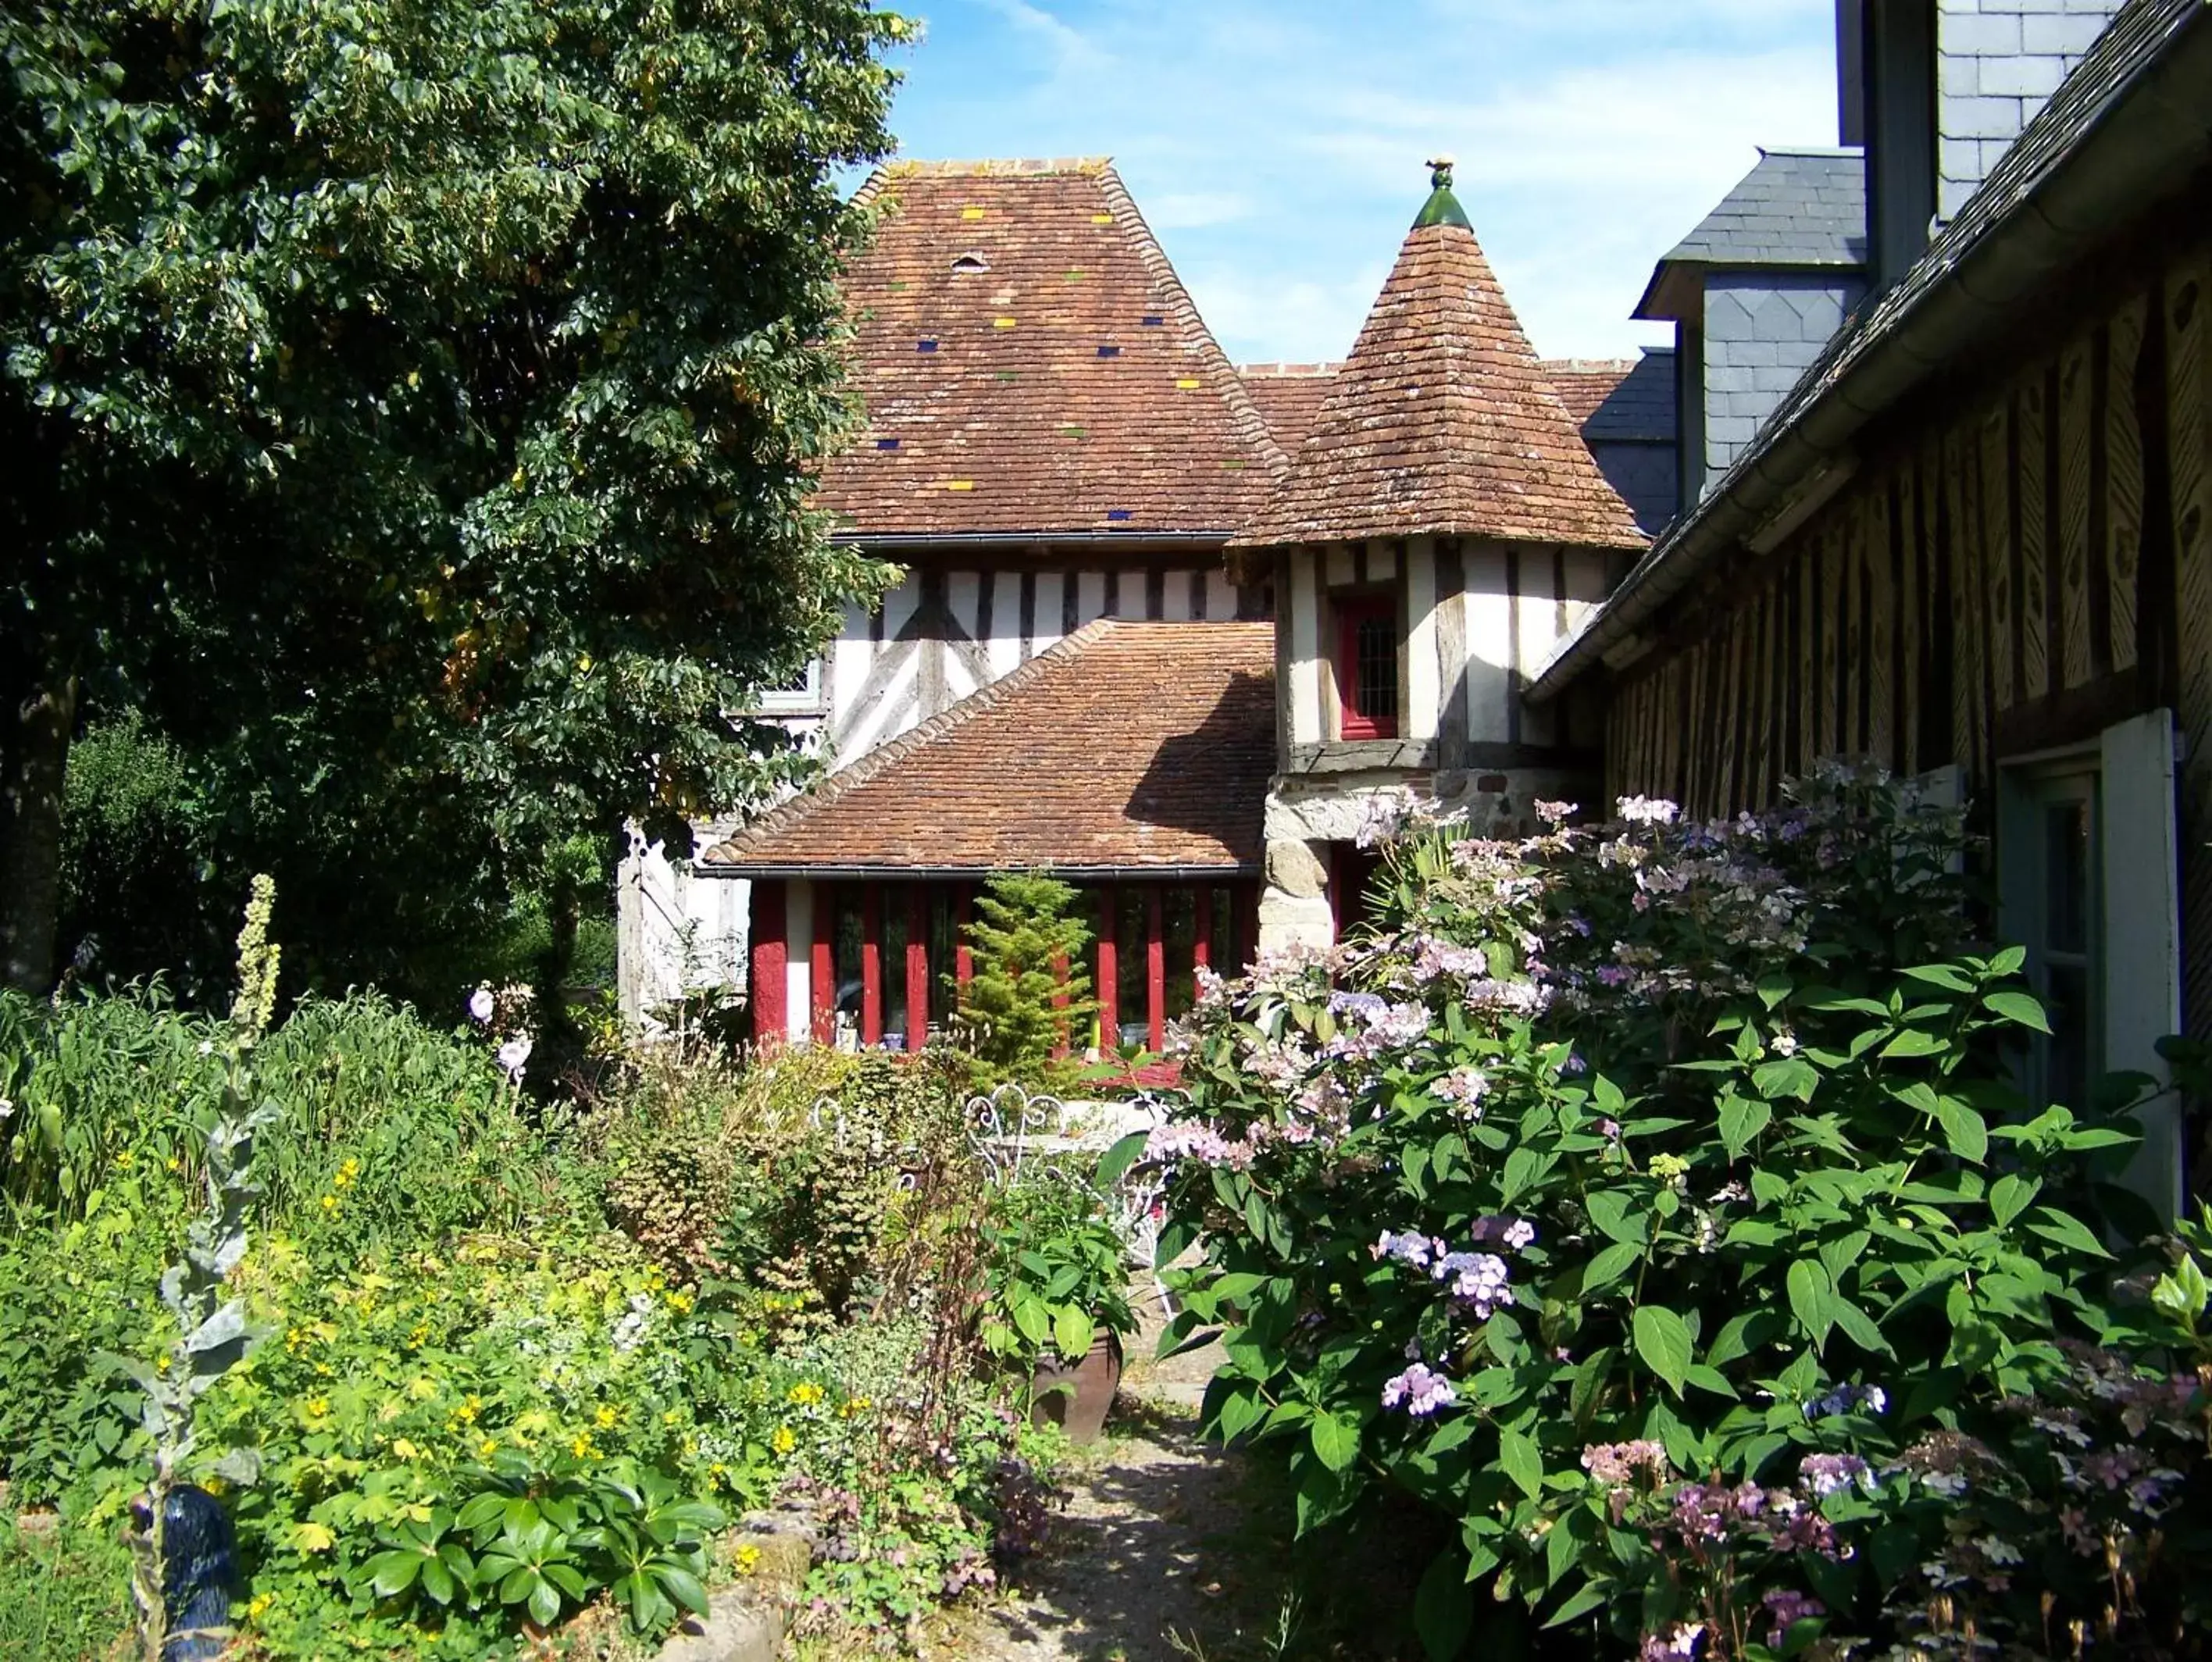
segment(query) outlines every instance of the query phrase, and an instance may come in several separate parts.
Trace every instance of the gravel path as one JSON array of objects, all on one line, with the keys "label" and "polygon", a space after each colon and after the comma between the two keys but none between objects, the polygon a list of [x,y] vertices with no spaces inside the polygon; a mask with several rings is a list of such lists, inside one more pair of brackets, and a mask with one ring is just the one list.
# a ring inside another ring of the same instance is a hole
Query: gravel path
[{"label": "gravel path", "polygon": [[975,1662],[1167,1662],[1170,1658],[1225,1662],[1272,1653],[1261,1637],[1274,1623],[1285,1582],[1282,1559],[1252,1535],[1243,1459],[1199,1439],[1197,1407],[1219,1355],[1212,1345],[1152,1363],[1156,1304],[1146,1330],[1130,1344],[1131,1361],[1109,1428],[1072,1481],[1073,1497],[1055,1523],[1049,1547],[1005,1598],[988,1608],[965,1613],[957,1629],[931,1647],[933,1656]]}]

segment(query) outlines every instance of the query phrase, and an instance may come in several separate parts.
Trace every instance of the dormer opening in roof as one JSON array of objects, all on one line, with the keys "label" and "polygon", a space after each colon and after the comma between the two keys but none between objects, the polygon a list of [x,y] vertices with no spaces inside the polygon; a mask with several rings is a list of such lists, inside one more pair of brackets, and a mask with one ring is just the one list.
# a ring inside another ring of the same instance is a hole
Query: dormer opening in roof
[{"label": "dormer opening in roof", "polygon": [[1454,161],[1448,154],[1430,159],[1426,164],[1431,171],[1431,191],[1413,222],[1413,229],[1437,225],[1450,225],[1472,231],[1472,225],[1452,191]]},{"label": "dormer opening in roof", "polygon": [[951,264],[951,271],[957,276],[979,275],[988,272],[991,268],[987,259],[979,252],[970,250],[963,252],[955,258]]}]

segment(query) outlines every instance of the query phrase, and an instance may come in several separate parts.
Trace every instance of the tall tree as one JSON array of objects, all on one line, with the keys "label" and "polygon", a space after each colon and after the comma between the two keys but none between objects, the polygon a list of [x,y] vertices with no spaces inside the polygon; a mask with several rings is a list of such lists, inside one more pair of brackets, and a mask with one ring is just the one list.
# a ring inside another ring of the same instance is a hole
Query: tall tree
[{"label": "tall tree", "polygon": [[805,511],[811,471],[851,420],[840,373],[836,264],[865,224],[836,190],[836,171],[882,155],[899,18],[851,0],[25,0],[0,14],[0,981],[35,988],[52,974],[63,764],[81,703],[136,705],[180,744],[228,816],[216,844],[238,870],[274,870],[299,938],[351,974],[459,896],[499,891],[568,835],[635,819],[683,840],[686,815],[769,791],[793,764],[781,732],[740,713],[802,664],[878,573]]}]

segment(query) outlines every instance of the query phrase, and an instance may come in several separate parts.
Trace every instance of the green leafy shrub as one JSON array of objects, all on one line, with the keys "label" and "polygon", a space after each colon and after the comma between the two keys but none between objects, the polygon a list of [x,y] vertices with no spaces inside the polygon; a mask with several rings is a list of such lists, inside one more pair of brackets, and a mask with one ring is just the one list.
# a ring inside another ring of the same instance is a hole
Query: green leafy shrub
[{"label": "green leafy shrub", "polygon": [[1550,1625],[1644,1644],[1647,1655],[1747,1657],[1872,1631],[1948,1538],[1916,1450],[1949,1435],[2000,1440],[2013,1403],[2066,1378],[2069,1345],[2119,1339],[2106,1232],[2138,1210],[2101,1179],[2135,1129],[2022,1103],[2003,1082],[2002,1048],[2044,1019],[2016,980],[2020,954],[1970,950],[1955,824],[1873,774],[1840,772],[1806,784],[1773,816],[1681,826],[1668,804],[1628,801],[1617,825],[1553,830],[1518,845],[1460,841],[1431,829],[1389,851],[1396,899],[1383,930],[1331,955],[1268,963],[1197,1012],[1180,1114],[1147,1147],[1174,1171],[1164,1262],[1202,1232],[1208,1254],[1171,1337],[1215,1318],[1230,1325],[1206,1412],[1216,1432],[1291,1444],[1302,1529],[1348,1517],[1381,1485],[1436,1507],[1459,1531],[1424,1581],[1415,1613],[1432,1654],[1455,1653],[1487,1598],[1522,1599]]},{"label": "green leafy shrub", "polygon": [[992,1355],[1031,1364],[1050,1350],[1072,1365],[1090,1351],[1100,1326],[1115,1334],[1132,1333],[1139,1325],[1127,1299],[1128,1243],[1111,1218],[1100,1186],[1090,1175],[1048,1164],[996,1192],[982,1226],[990,1297],[982,1315],[981,1337]]},{"label": "green leafy shrub", "polygon": [[48,1520],[50,1527],[34,1532],[18,1529],[13,1507],[0,1507],[0,1653],[16,1662],[78,1662],[109,1655],[129,1626],[129,1560],[112,1531],[88,1527],[59,1519]]}]

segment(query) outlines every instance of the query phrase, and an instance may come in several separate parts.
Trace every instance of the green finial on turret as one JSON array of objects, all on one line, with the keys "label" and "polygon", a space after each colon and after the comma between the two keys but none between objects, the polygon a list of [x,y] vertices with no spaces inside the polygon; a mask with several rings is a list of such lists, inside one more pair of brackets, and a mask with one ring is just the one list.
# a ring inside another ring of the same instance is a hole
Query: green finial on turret
[{"label": "green finial on turret", "polygon": [[1449,155],[1430,159],[1432,190],[1414,222],[1414,228],[1442,224],[1472,230],[1471,224],[1451,190],[1453,162]]}]

